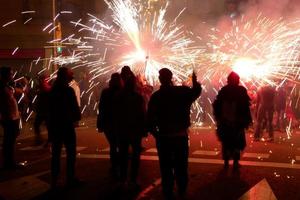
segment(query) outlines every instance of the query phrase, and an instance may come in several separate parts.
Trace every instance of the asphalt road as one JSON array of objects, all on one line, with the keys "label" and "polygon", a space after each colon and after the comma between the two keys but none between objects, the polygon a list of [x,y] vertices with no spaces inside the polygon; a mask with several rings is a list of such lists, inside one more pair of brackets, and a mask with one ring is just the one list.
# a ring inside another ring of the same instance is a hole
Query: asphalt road
[{"label": "asphalt road", "polygon": [[[81,187],[70,189],[64,188],[65,163],[62,161],[62,178],[60,182],[60,189],[54,193],[49,193],[50,173],[50,147],[46,148],[42,146],[32,146],[33,140],[29,123],[25,128],[24,133],[18,141],[16,153],[18,161],[24,164],[25,168],[14,171],[0,171],[0,195],[5,199],[119,199],[163,199],[161,193],[160,177],[158,161],[154,140],[151,136],[143,140],[144,151],[141,157],[142,161],[138,180],[141,186],[141,190],[134,190],[129,187],[123,188],[109,175],[109,164],[108,145],[102,133],[97,133],[95,126],[95,120],[90,119],[85,121],[83,125],[77,129],[78,151],[76,168],[78,177],[85,182]],[[299,188],[300,178],[300,133],[294,132],[289,140],[285,133],[275,132],[275,142],[253,142],[251,130],[247,133],[247,147],[244,152],[241,161],[242,166],[239,173],[235,173],[230,169],[224,172],[220,152],[221,146],[217,140],[213,129],[208,127],[192,129],[190,131],[189,182],[188,193],[186,199],[232,200],[241,199],[267,199],[300,200],[300,192]]]}]

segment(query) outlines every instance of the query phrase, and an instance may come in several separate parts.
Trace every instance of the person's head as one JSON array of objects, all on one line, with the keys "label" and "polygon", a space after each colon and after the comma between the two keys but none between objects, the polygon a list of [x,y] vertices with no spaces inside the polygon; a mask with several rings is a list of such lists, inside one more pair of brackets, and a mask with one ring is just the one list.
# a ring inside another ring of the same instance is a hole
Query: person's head
[{"label": "person's head", "polygon": [[121,70],[121,77],[124,82],[126,82],[130,77],[134,76],[134,75],[129,66],[124,66]]},{"label": "person's head", "polygon": [[0,68],[0,80],[3,82],[7,83],[13,80],[13,73],[10,67],[8,67],[4,66]]},{"label": "person's head", "polygon": [[163,69],[159,70],[159,78],[161,85],[165,86],[166,85],[172,85],[172,78],[173,74],[172,73],[169,69],[165,68],[161,68]]},{"label": "person's head", "polygon": [[69,84],[73,79],[73,73],[70,69],[65,67],[60,67],[62,68],[59,68],[57,73],[57,77],[56,81],[58,81],[60,83],[65,84]]},{"label": "person's head", "polygon": [[239,85],[240,78],[238,74],[237,73],[232,71],[228,76],[227,79],[227,83],[230,85]]},{"label": "person's head", "polygon": [[109,83],[109,87],[111,88],[115,88],[117,89],[121,88],[122,84],[122,82],[121,77],[119,73],[113,73],[111,76]]}]

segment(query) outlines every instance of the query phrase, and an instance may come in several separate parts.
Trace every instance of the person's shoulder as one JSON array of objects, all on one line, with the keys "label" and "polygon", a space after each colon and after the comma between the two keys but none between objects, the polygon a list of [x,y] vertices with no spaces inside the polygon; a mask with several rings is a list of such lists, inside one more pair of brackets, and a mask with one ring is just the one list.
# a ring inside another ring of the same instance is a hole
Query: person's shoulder
[{"label": "person's shoulder", "polygon": [[221,87],[219,91],[219,93],[222,93],[227,91],[230,90],[230,86],[228,85],[224,85],[226,86]]},{"label": "person's shoulder", "polygon": [[110,92],[110,89],[107,87],[108,88],[104,88],[102,91],[102,95],[104,95]]},{"label": "person's shoulder", "polygon": [[186,93],[192,90],[190,87],[186,86],[172,86],[170,89],[170,91],[172,91],[176,93]]},{"label": "person's shoulder", "polygon": [[138,99],[144,99],[142,94],[140,92],[134,91],[133,94],[134,97]]},{"label": "person's shoulder", "polygon": [[153,99],[158,98],[161,94],[161,90],[160,89],[156,91],[151,95],[151,97],[149,98]]},{"label": "person's shoulder", "polygon": [[183,85],[181,86],[173,86],[173,89],[182,90],[190,90],[191,88],[187,86]]},{"label": "person's shoulder", "polygon": [[241,92],[243,92],[247,93],[247,89],[243,86],[239,85],[238,88]]},{"label": "person's shoulder", "polygon": [[70,86],[65,86],[67,87],[62,87],[62,90],[68,94],[71,95],[71,94],[75,94],[75,93],[74,89]]}]

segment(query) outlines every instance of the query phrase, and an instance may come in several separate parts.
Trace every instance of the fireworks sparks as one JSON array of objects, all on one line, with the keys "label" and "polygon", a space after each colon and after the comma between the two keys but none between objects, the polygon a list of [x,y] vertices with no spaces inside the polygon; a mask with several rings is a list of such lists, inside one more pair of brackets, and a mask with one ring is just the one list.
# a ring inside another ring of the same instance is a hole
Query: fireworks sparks
[{"label": "fireworks sparks", "polygon": [[[77,47],[88,46],[95,52],[100,47],[106,51],[99,54],[105,55],[96,62],[89,62],[95,77],[117,70],[125,65],[131,66],[136,73],[143,74],[150,83],[154,84],[158,74],[158,70],[164,67],[171,68],[176,75],[176,80],[183,80],[187,79],[189,74],[196,65],[196,61],[204,51],[203,47],[198,46],[188,35],[183,26],[176,24],[177,16],[171,23],[165,22],[165,15],[169,4],[157,10],[148,10],[151,8],[146,8],[140,3],[135,3],[132,1],[115,0],[111,2],[106,2],[112,12],[111,17],[114,25],[108,24],[92,15],[88,14],[91,18],[88,25],[80,23],[80,21],[72,22],[76,27],[79,27],[79,32],[87,31],[89,35],[77,40]],[[85,58],[92,58],[87,53]],[[108,52],[109,56],[105,56]]]},{"label": "fireworks sparks", "polygon": [[252,82],[253,85],[259,86],[263,84],[275,84],[275,81],[297,80],[299,75],[299,63],[298,59],[299,53],[299,40],[300,32],[296,29],[300,22],[296,21],[292,23],[285,22],[283,19],[271,20],[260,15],[257,18],[248,20],[243,17],[241,19],[232,21],[230,31],[223,33],[221,30],[213,29],[213,34],[210,36],[211,40],[208,44],[212,52],[211,59],[214,67],[210,68],[214,73],[233,70],[239,73],[245,82]]},{"label": "fireworks sparks", "polygon": [[[195,69],[207,91],[211,93],[201,99],[211,105],[217,90],[225,84],[225,78],[229,71],[233,70],[240,74],[243,84],[258,87],[265,84],[282,85],[288,81],[298,84],[300,70],[299,66],[300,21],[287,22],[283,19],[270,19],[261,15],[250,19],[244,16],[229,20],[225,27],[211,28],[208,40],[204,41],[200,36],[187,30],[185,26],[177,22],[185,9],[184,7],[172,21],[166,18],[171,1],[164,3],[156,2],[154,7],[152,1],[126,0],[105,1],[108,7],[107,16],[101,19],[88,13],[89,20],[85,24],[82,19],[77,19],[70,22],[78,31],[60,39],[52,39],[48,43],[51,49],[58,46],[64,49],[63,54],[56,57],[42,58],[33,61],[32,65],[36,65],[42,61],[44,67],[38,74],[42,73],[46,68],[50,70],[52,63],[58,66],[72,64],[72,69],[85,68],[89,71],[89,87],[82,93],[89,98],[89,104],[94,105],[90,100],[94,94],[92,89],[99,84],[99,78],[105,79],[113,72],[118,71],[125,65],[129,65],[136,74],[141,74],[151,86],[157,82],[158,70],[165,67],[171,69],[175,77],[175,81],[181,83],[189,80],[189,76]],[[66,14],[71,15],[72,11],[64,10],[55,15],[53,21],[43,25],[41,29],[44,33],[52,34],[58,28],[54,21],[59,21],[62,15]],[[196,118],[207,114],[207,119],[214,121],[209,111],[204,109],[197,103],[193,107]],[[1,25],[4,28],[16,22],[16,19]],[[24,11],[20,14],[33,14],[37,11]],[[18,46],[13,52],[13,54],[20,50]],[[23,24],[27,23],[33,19],[29,18]]]}]

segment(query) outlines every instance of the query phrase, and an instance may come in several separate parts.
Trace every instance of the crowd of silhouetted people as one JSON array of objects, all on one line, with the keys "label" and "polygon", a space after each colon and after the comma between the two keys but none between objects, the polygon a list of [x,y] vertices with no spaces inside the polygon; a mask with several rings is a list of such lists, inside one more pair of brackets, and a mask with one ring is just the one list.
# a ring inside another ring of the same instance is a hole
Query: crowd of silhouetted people
[{"label": "crowd of silhouetted people", "polygon": [[[191,106],[201,94],[202,88],[195,74],[192,75],[191,86],[175,86],[172,81],[173,75],[170,69],[165,68],[159,69],[160,88],[153,93],[153,87],[142,83],[141,79],[132,72],[129,66],[124,66],[121,71],[111,74],[108,87],[102,90],[99,102],[99,111],[96,125],[99,133],[104,133],[110,147],[110,174],[122,184],[138,190],[140,186],[137,180],[139,174],[140,158],[142,150],[142,139],[150,133],[154,136],[158,153],[162,183],[163,194],[168,199],[172,199],[174,195],[174,184],[176,183],[179,196],[185,196],[188,184],[189,128],[191,124],[190,113]],[[222,153],[225,168],[229,168],[229,160],[233,159],[233,170],[238,170],[241,151],[245,150],[246,144],[245,130],[254,125],[251,118],[255,119],[254,134],[254,140],[259,142],[263,137],[263,130],[267,129],[269,136],[269,141],[274,141],[273,116],[276,112],[276,129],[282,130],[286,127],[287,93],[282,87],[265,86],[259,89],[256,95],[251,94],[245,87],[240,85],[240,76],[232,71],[227,78],[227,84],[220,89],[212,105],[213,114],[215,119],[217,137],[222,145]],[[75,176],[76,148],[76,134],[75,129],[78,125],[81,118],[80,106],[81,102],[79,84],[74,80],[73,73],[69,68],[62,67],[57,70],[57,76],[53,83],[49,84],[49,76],[41,74],[38,79],[39,84],[37,96],[35,102],[35,115],[34,128],[36,145],[42,143],[40,127],[44,121],[48,132],[48,140],[46,145],[51,144],[52,149],[51,168],[51,189],[56,188],[60,172],[60,162],[62,147],[65,146],[67,157],[66,184],[71,187],[82,184]],[[14,158],[14,152],[16,139],[20,132],[20,120],[22,116],[21,108],[18,103],[16,95],[18,88],[14,83],[12,69],[8,67],[0,67],[0,117],[2,126],[4,130],[3,143],[3,168],[8,169],[14,169],[18,167]],[[287,117],[294,118],[293,114]]]}]

